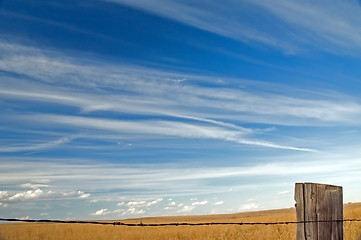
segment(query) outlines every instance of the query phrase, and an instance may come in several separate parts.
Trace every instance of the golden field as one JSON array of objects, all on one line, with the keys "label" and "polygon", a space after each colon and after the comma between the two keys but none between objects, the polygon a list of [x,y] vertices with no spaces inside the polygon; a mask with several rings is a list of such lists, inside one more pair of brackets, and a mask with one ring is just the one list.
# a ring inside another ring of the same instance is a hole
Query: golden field
[{"label": "golden field", "polygon": [[[270,239],[286,240],[296,239],[296,224],[280,225],[220,225],[198,226],[175,226],[153,227],[135,227],[104,225],[78,224],[48,223],[7,223],[5,224],[0,224],[0,240],[61,240],[68,239],[91,240],[105,239],[130,240],[138,240],[142,239],[151,240],[187,240],[185,239],[200,240],[253,239],[255,240]],[[252,212],[243,213],[215,215],[193,216],[165,217],[152,217],[139,219],[123,220],[121,222],[130,223],[138,223],[141,221],[144,223],[166,223],[183,222],[187,223],[220,222],[267,222],[290,221],[296,221],[295,208],[284,209]],[[344,222],[344,240],[361,240],[361,222]],[[344,218],[361,218],[361,203],[344,204]]]}]

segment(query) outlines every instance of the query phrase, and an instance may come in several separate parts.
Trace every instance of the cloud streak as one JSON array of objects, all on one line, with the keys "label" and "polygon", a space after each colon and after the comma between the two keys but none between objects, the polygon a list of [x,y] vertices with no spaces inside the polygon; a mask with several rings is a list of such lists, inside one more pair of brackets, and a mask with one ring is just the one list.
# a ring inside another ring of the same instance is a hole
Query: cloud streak
[{"label": "cloud streak", "polygon": [[[248,1],[227,1],[227,3],[216,1],[212,2],[204,1],[198,1],[196,5],[189,1],[183,1],[181,2],[175,1],[153,0],[149,1],[139,0],[135,1],[123,0],[106,0],[110,2],[122,4],[137,8],[141,10],[174,20],[190,26],[241,41],[246,42],[252,41],[272,46],[283,48],[297,48],[293,44],[278,38],[273,37],[271,34],[265,32],[264,29],[255,27],[256,22],[254,18],[252,23],[247,24],[250,20],[250,12],[254,13],[256,10]],[[257,17],[264,21],[259,15]],[[264,23],[267,24],[266,20]]]},{"label": "cloud streak", "polygon": [[[236,166],[228,167],[224,166],[210,167],[200,167],[188,165],[187,168],[181,164],[145,164],[140,165],[124,164],[113,164],[95,163],[92,161],[80,161],[61,159],[44,159],[41,161],[28,159],[24,160],[16,159],[15,163],[7,162],[2,162],[4,169],[11,169],[7,171],[1,171],[0,182],[6,182],[11,184],[13,180],[27,182],[31,179],[44,178],[51,179],[53,183],[60,189],[72,182],[75,188],[82,189],[86,192],[93,189],[104,190],[121,186],[123,192],[137,189],[138,194],[147,192],[164,196],[164,194],[174,194],[181,192],[189,194],[195,189],[201,194],[210,191],[216,191],[216,187],[208,188],[204,184],[211,180],[239,179],[238,183],[243,181],[241,179],[270,177],[283,179],[298,176],[297,179],[311,175],[317,175],[321,178],[334,178],[347,173],[350,178],[353,173],[356,176],[360,173],[354,169],[361,163],[358,158],[348,158],[347,162],[338,160],[346,157],[335,156],[331,157],[327,154],[322,154],[313,157],[319,159],[317,160],[280,162],[278,158],[272,162],[268,158],[268,163],[260,164],[256,164],[249,166]],[[85,198],[84,192],[75,191],[54,193],[37,189],[33,189],[25,192],[21,191],[14,199],[27,196],[32,196],[39,194],[44,197],[67,196],[76,196],[80,198]],[[156,199],[149,202],[143,201],[130,201],[122,205],[128,206],[150,206],[156,204],[161,201],[161,197]],[[28,169],[39,169],[36,171],[25,174]],[[254,185],[247,181],[246,185]],[[93,176],[97,176],[96,180]],[[5,198],[9,199],[9,195]]]},{"label": "cloud streak", "polygon": [[355,49],[358,53],[361,49],[361,27],[357,24],[361,19],[360,15],[361,9],[358,1],[335,1],[332,5],[325,1],[303,1],[305,2],[277,0],[271,3],[263,0],[257,0],[252,3],[271,13],[278,18],[295,30],[291,31],[301,39],[307,43],[322,49],[333,52],[337,51],[346,52],[351,54]]},{"label": "cloud streak", "polygon": [[[245,191],[251,192],[257,189],[268,189],[271,185],[274,190],[273,196],[279,196],[289,193],[289,190],[285,191],[285,182],[296,182],[302,179],[307,179],[311,176],[319,182],[337,182],[347,173],[347,181],[358,179],[360,172],[357,167],[361,163],[356,152],[354,157],[334,154],[318,153],[308,153],[297,158],[285,156],[281,158],[277,157],[265,157],[266,163],[257,163],[234,166],[197,166],[196,164],[168,163],[160,165],[156,163],[152,164],[138,164],[104,163],[82,159],[72,159],[66,158],[58,159],[29,157],[0,159],[4,170],[0,172],[0,185],[19,186],[21,190],[3,188],[0,192],[0,206],[4,208],[15,207],[19,204],[34,201],[60,199],[85,200],[90,204],[105,204],[89,214],[95,216],[108,217],[112,216],[117,217],[154,214],[155,209],[160,208],[172,214],[184,214],[193,213],[211,205],[224,207],[230,202],[222,201],[209,201],[204,199],[211,194],[238,194]],[[181,204],[178,200],[169,200],[169,203],[163,201],[164,197],[171,197],[176,198],[182,196],[199,196]],[[51,185],[41,187],[35,188],[36,181],[30,179],[46,179]],[[246,211],[256,206],[248,202],[235,211]],[[268,183],[258,181],[261,179],[271,179]],[[218,184],[214,186],[214,182],[221,183],[226,181],[228,185]],[[35,184],[18,184],[19,182],[27,183],[32,182]],[[74,189],[82,189],[82,191],[69,189],[70,185]],[[26,185],[30,190],[22,190]],[[38,169],[29,172],[28,169]],[[350,195],[348,188],[346,195]],[[233,191],[228,191],[231,186]],[[118,199],[129,199],[120,201]],[[293,198],[289,198],[290,203]]]},{"label": "cloud streak", "polygon": [[247,135],[252,131],[248,131],[244,128],[239,131],[230,130],[226,128],[222,128],[215,126],[211,126],[196,124],[185,123],[176,121],[153,120],[139,121],[127,121],[107,119],[97,118],[91,118],[60,115],[34,115],[24,116],[24,115],[19,118],[30,120],[34,123],[43,125],[50,122],[54,125],[63,125],[78,128],[84,128],[96,130],[102,130],[111,133],[117,132],[125,134],[130,134],[136,136],[152,136],[156,138],[165,137],[197,138],[204,139],[211,139],[235,142],[241,144],[272,148],[311,152],[315,152],[316,150],[308,148],[301,148],[271,143],[271,142],[247,139]]},{"label": "cloud streak", "polygon": [[[49,114],[45,115],[34,115],[33,119],[49,126],[59,124],[78,128],[83,127],[100,130],[123,132],[127,134],[190,138],[213,139],[235,142],[240,144],[299,151],[315,151],[310,148],[285,145],[263,140],[254,139],[255,130],[238,125],[231,121],[256,122],[270,124],[293,124],[297,125],[305,119],[308,123],[313,121],[317,124],[329,124],[335,122],[349,121],[361,114],[361,107],[351,99],[347,99],[347,104],[336,102],[336,99],[320,100],[307,100],[278,93],[271,93],[262,88],[265,83],[246,81],[250,86],[260,88],[263,94],[257,94],[250,90],[239,89],[225,85],[212,77],[206,76],[167,72],[135,66],[119,66],[107,64],[84,63],[71,58],[18,45],[12,45],[1,42],[0,46],[8,57],[0,60],[0,68],[6,71],[27,76],[38,81],[21,78],[16,79],[16,85],[12,76],[5,76],[10,79],[1,83],[0,98],[7,99],[62,105],[79,108],[81,112],[76,114],[92,114],[96,112],[114,112],[122,114],[133,114],[150,120],[139,121],[136,116],[130,121],[89,117],[58,115]],[[69,142],[69,138],[62,138],[56,141],[28,146],[8,146],[0,148],[0,152],[16,152],[37,150],[49,148]],[[202,86],[201,82],[212,83],[217,83],[216,87],[208,87]],[[32,64],[37,62],[43,67],[34,69]],[[175,79],[186,79],[185,83],[178,83]],[[172,118],[172,120],[152,120],[158,118]],[[229,79],[230,83],[235,80]],[[57,56],[55,61],[53,55]],[[8,46],[10,50],[4,48]],[[77,91],[73,90],[76,86]]]},{"label": "cloud streak", "polygon": [[[238,79],[223,79],[224,83],[219,83],[219,78],[207,76],[168,72],[138,66],[106,64],[94,59],[85,63],[77,57],[68,57],[52,52],[44,52],[38,49],[30,48],[19,45],[11,45],[8,50],[3,42],[0,46],[5,52],[4,56],[0,61],[0,69],[10,72],[27,76],[38,81],[6,76],[9,80],[1,82],[0,98],[42,102],[78,107],[84,112],[105,111],[163,117],[167,116],[202,121],[219,125],[239,127],[228,121],[238,121],[297,126],[302,125],[357,124],[361,113],[361,104],[351,97],[343,95],[334,91],[321,90],[310,92],[280,85],[263,82]],[[245,85],[238,88],[234,87],[235,81]],[[174,81],[178,79],[187,79],[180,84]],[[28,50],[23,53],[13,49],[24,49]],[[206,87],[203,83],[213,84],[213,87]],[[34,68],[33,63],[43,67]],[[17,60],[17,55],[21,55],[21,61]]]},{"label": "cloud streak", "polygon": [[6,153],[15,152],[34,151],[39,151],[48,149],[55,148],[59,146],[67,143],[70,142],[70,139],[66,137],[65,137],[57,140],[44,143],[37,144],[33,145],[27,145],[7,146],[1,146],[0,148],[0,152]]},{"label": "cloud streak", "polygon": [[193,1],[137,0],[106,0],[106,1],[129,6],[157,15],[180,22],[184,24],[250,44],[261,44],[284,50],[285,52],[293,54],[303,52],[309,46],[339,54],[347,53],[352,55],[354,50],[359,53],[361,49],[361,29],[358,23],[361,21],[361,9],[357,1],[336,1],[332,4],[326,1],[296,1],[278,0],[270,2],[265,0],[247,1],[235,1],[229,0],[225,2],[217,1],[197,1],[197,5]]}]

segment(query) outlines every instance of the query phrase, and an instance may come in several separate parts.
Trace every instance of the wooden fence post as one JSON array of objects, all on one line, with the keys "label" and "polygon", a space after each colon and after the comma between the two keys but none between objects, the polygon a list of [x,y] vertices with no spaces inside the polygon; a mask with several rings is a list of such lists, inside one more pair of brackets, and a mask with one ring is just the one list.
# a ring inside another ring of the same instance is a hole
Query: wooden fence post
[{"label": "wooden fence post", "polygon": [[[304,223],[297,223],[297,240],[343,240],[343,206],[342,187],[338,186],[310,183],[295,183],[295,195],[296,205],[297,221],[307,221]],[[306,222],[308,221],[319,221],[317,222]],[[324,221],[326,222],[319,222]]]}]

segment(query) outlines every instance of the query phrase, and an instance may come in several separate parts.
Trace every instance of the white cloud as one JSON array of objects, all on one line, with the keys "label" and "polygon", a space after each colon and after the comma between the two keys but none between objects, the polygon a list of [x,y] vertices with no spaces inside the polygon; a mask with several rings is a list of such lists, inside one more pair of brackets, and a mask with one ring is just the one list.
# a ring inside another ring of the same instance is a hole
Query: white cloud
[{"label": "white cloud", "polygon": [[200,201],[194,202],[193,201],[192,206],[204,205],[208,204],[208,201],[204,200],[205,201]]},{"label": "white cloud", "polygon": [[30,182],[32,182],[36,184],[44,184],[49,183],[52,181],[48,179],[34,179]]},{"label": "white cloud", "polygon": [[7,204],[3,202],[7,201],[10,195],[8,192],[9,191],[0,191],[0,207],[7,207]]},{"label": "white cloud", "polygon": [[111,211],[110,211],[106,208],[102,208],[104,209],[101,209],[97,211],[96,212],[91,214],[92,215],[97,216],[106,215],[111,213]]},{"label": "white cloud", "polygon": [[215,205],[223,205],[224,203],[224,201],[217,201],[217,202],[213,204]]},{"label": "white cloud", "polygon": [[142,201],[144,200],[140,201],[131,201],[127,203],[127,206],[136,207],[141,207],[146,205],[146,201]]},{"label": "white cloud", "polygon": [[130,214],[135,215],[144,214],[145,212],[145,210],[141,209],[134,208],[130,208],[125,212],[123,213],[126,214]]},{"label": "white cloud", "polygon": [[242,206],[238,209],[241,211],[243,211],[256,210],[260,208],[259,204],[255,203],[249,203],[245,204],[241,205]]},{"label": "white cloud", "polygon": [[90,194],[82,192],[84,191],[79,191],[63,192],[51,192],[49,190],[49,193],[52,193],[54,196],[57,195],[68,198],[68,197],[72,198],[75,197],[81,199],[87,198],[90,197]]},{"label": "white cloud", "polygon": [[145,213],[147,212],[143,209],[142,209],[135,207],[128,207],[130,208],[123,210],[125,209],[119,209],[114,211],[114,213],[121,213],[119,214],[123,216],[130,215],[140,215]]},{"label": "white cloud", "polygon": [[184,205],[184,206],[176,212],[181,213],[189,213],[193,211],[196,207],[196,206],[191,205],[193,206]]},{"label": "white cloud", "polygon": [[9,203],[14,203],[22,201],[32,200],[39,199],[52,199],[73,198],[78,198],[80,199],[87,198],[91,195],[85,193],[81,191],[62,192],[54,191],[48,190],[50,191],[42,191],[44,190],[37,188],[39,189],[35,189],[22,192],[12,193],[12,194],[7,191],[0,191],[0,202],[2,202],[2,204]]},{"label": "white cloud", "polygon": [[178,204],[178,206],[174,200],[173,202],[171,202],[165,207],[163,208],[166,210],[173,210],[178,207],[178,208],[183,206],[183,204]]},{"label": "white cloud", "polygon": [[[10,202],[23,201],[25,200],[38,198],[46,195],[41,189],[37,189],[35,190],[31,190],[24,192],[17,193],[12,196],[10,196],[7,200]],[[49,192],[50,194],[52,193],[50,192]]]},{"label": "white cloud", "polygon": [[113,211],[111,212],[113,213],[117,213],[121,215],[121,216],[130,215],[140,215],[145,213],[147,209],[163,201],[163,198],[157,198],[159,199],[151,200],[140,200],[124,202],[121,202],[115,205],[121,209],[117,209]]},{"label": "white cloud", "polygon": [[46,184],[34,183],[26,183],[24,184],[19,185],[23,188],[39,189],[40,188],[47,188],[50,186]]},{"label": "white cloud", "polygon": [[9,197],[9,195],[8,191],[0,191],[0,198],[1,200],[5,199]]},{"label": "white cloud", "polygon": [[161,203],[159,202],[163,201],[163,198],[158,198],[158,199],[148,202],[146,206],[149,207],[156,204]]},{"label": "white cloud", "polygon": [[91,196],[91,194],[82,192],[83,191],[78,191],[77,193],[79,198],[84,199],[82,198],[87,198]]}]

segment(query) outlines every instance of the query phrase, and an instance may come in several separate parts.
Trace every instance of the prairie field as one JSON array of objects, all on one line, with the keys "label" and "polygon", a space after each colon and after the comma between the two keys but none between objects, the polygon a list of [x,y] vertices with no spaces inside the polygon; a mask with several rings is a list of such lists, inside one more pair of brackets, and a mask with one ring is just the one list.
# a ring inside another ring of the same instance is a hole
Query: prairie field
[{"label": "prairie field", "polygon": [[[126,240],[185,240],[187,239],[198,240],[255,239],[253,240],[272,239],[283,240],[296,239],[296,224],[280,225],[219,225],[197,226],[175,226],[137,227],[102,225],[80,224],[55,223],[5,223],[0,225],[0,240],[61,240],[68,239],[91,240],[109,239]],[[285,209],[262,211],[214,215],[192,216],[164,217],[152,217],[137,219],[121,220],[121,222],[128,223],[160,223],[193,223],[216,222],[265,222],[296,221],[296,216],[294,208]],[[361,222],[344,222],[344,240],[361,240]],[[344,218],[361,218],[361,203],[344,204]],[[112,220],[109,222],[120,221],[118,220]]]}]

